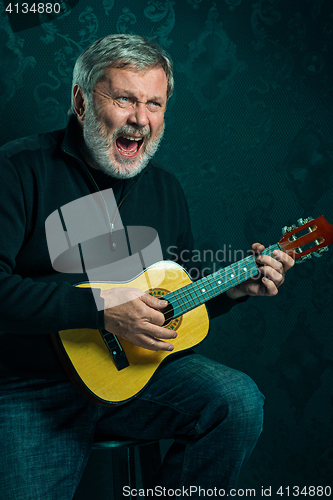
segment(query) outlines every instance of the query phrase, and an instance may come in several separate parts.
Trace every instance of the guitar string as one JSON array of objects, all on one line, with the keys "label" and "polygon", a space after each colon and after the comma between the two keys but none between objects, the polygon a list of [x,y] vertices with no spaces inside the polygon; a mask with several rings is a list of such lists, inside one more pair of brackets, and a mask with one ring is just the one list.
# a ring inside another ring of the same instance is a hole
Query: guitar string
[{"label": "guitar string", "polygon": [[[205,279],[209,284],[213,292],[215,297],[240,283],[241,283],[254,276],[251,271],[259,270],[252,255],[238,262],[236,262],[227,267],[199,280],[203,284]],[[176,290],[165,296],[166,300],[171,299],[174,297],[178,303],[178,308],[180,308],[182,314],[202,304],[211,298],[207,291],[208,299],[204,296],[205,288],[200,290],[198,282],[193,282],[180,289]],[[223,282],[225,289],[222,293],[219,286],[210,283],[209,278],[215,281],[215,275],[219,276]],[[268,255],[272,256],[273,251],[279,248],[278,243],[265,249],[262,255]],[[233,266],[237,266],[244,278],[239,281],[236,276],[236,272]],[[197,296],[200,303],[196,304],[190,293],[190,289],[193,289]],[[249,275],[244,275],[245,268],[241,269],[239,264],[243,262],[248,267]],[[227,277],[231,285],[228,287],[225,283],[220,273],[224,271],[224,277]],[[247,260],[249,259],[254,264],[253,268],[249,267]],[[233,271],[234,277],[229,276],[228,272]],[[179,300],[180,298],[185,306],[185,311]],[[201,297],[201,299],[198,295],[195,290],[195,285]],[[189,300],[186,295],[186,291],[190,297]],[[175,313],[175,318],[181,314]],[[233,280],[237,280],[237,283],[233,284]],[[194,307],[191,303],[191,298],[194,303]]]}]

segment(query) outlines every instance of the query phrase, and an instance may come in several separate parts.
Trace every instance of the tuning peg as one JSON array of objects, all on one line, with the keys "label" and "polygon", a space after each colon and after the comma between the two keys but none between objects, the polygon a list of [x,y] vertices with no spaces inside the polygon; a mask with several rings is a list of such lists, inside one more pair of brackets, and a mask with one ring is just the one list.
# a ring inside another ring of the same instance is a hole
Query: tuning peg
[{"label": "tuning peg", "polygon": [[284,226],[282,229],[282,234],[284,235],[288,232],[290,232],[295,229],[297,228],[297,226],[293,224],[294,225],[288,226]]},{"label": "tuning peg", "polygon": [[326,246],[321,248],[317,251],[313,252],[313,255],[316,257],[321,257],[323,253],[329,250],[328,246]]},{"label": "tuning peg", "polygon": [[300,258],[301,259],[296,260],[296,263],[301,263],[308,259],[312,257],[312,255],[318,258],[322,256],[323,253],[329,250],[328,246],[326,246],[321,248],[317,251],[315,251],[310,254],[305,255]]},{"label": "tuning peg", "polygon": [[[296,235],[294,234],[292,235],[291,235],[289,239],[291,240],[289,241],[294,241],[298,239]],[[303,250],[302,247],[297,247],[297,253],[302,253]],[[293,228],[296,228],[296,226],[293,226]]]},{"label": "tuning peg", "polygon": [[303,256],[299,258],[299,259],[295,261],[297,265],[298,264],[302,263],[306,260],[311,258],[312,256],[312,254],[307,254]]},{"label": "tuning peg", "polygon": [[[322,248],[317,251],[319,252],[313,252],[313,255],[317,257],[320,257],[322,252],[328,250],[328,247],[322,247]],[[320,244],[319,240],[317,238],[315,241],[314,239],[314,244],[317,246],[321,245]],[[312,228],[310,227],[308,227],[308,231],[309,233],[313,232]],[[313,220],[312,218],[309,218],[308,221]]]},{"label": "tuning peg", "polygon": [[304,219],[302,218],[298,219],[297,221],[297,225],[300,226],[301,226],[309,222],[314,219],[312,217],[308,217]]}]

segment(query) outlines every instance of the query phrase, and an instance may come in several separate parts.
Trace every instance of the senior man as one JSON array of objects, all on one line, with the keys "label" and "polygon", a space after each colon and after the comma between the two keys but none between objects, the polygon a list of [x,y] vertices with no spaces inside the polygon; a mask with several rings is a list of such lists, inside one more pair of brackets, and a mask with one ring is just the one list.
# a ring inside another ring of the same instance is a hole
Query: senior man
[{"label": "senior man", "polygon": [[[14,141],[1,148],[0,221],[4,237],[0,242],[0,330],[1,405],[0,420],[2,435],[0,478],[3,500],[70,500],[74,494],[88,459],[95,430],[115,435],[151,439],[174,438],[174,443],[167,453],[157,480],[157,485],[172,489],[193,487],[234,489],[241,468],[249,456],[261,432],[263,397],[255,384],[247,375],[189,351],[172,355],[162,364],[146,387],[127,402],[106,407],[88,401],[70,382],[51,345],[49,334],[60,330],[85,328],[106,330],[144,349],[172,351],[176,331],[163,327],[166,302],[148,294],[139,294],[131,286],[101,291],[98,300],[89,288],[79,288],[72,285],[89,279],[86,272],[58,272],[51,261],[45,233],[45,222],[50,215],[69,203],[95,193],[102,197],[111,188],[118,206],[117,212],[125,227],[142,226],[157,230],[164,258],[168,258],[167,248],[177,249],[178,256],[192,251],[193,243],[187,206],[181,187],[173,175],[152,159],[163,136],[165,108],[173,90],[172,64],[168,55],[157,45],[139,36],[127,35],[109,35],[95,42],[80,55],[74,68],[72,94],[72,112],[66,129]],[[206,303],[212,317],[225,313],[250,295],[275,295],[293,261],[290,256],[276,251],[273,257],[261,254],[264,247],[256,242],[252,248],[256,252],[260,279],[251,279]]]}]

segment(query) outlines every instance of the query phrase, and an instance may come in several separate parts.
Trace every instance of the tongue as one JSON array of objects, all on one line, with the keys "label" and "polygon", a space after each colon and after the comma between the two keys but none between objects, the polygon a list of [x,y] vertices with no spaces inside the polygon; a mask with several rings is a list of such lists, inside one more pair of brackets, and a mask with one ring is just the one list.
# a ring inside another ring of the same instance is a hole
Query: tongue
[{"label": "tongue", "polygon": [[116,141],[118,148],[124,151],[129,152],[133,152],[133,153],[137,150],[138,146],[138,141],[132,141],[123,137],[118,137]]}]

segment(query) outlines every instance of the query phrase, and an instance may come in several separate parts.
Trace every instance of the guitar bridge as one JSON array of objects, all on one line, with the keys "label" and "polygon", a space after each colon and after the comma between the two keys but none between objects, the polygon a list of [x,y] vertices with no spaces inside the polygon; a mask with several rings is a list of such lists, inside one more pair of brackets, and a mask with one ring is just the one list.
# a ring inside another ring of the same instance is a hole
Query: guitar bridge
[{"label": "guitar bridge", "polygon": [[104,329],[99,330],[106,345],[112,357],[116,367],[118,371],[119,371],[129,366],[129,363],[126,354],[119,341],[115,335],[109,332]]}]

